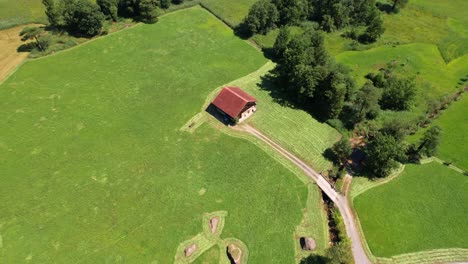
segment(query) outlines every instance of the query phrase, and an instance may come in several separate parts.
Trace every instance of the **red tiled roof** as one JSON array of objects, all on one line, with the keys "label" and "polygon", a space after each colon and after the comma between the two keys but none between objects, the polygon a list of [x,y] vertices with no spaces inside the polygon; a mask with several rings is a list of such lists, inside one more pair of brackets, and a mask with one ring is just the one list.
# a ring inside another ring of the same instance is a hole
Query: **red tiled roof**
[{"label": "red tiled roof", "polygon": [[224,87],[212,103],[217,107],[227,114],[231,117],[234,118],[238,117],[241,112],[245,107],[249,103],[253,103],[257,102],[257,99],[251,96],[238,87]]}]

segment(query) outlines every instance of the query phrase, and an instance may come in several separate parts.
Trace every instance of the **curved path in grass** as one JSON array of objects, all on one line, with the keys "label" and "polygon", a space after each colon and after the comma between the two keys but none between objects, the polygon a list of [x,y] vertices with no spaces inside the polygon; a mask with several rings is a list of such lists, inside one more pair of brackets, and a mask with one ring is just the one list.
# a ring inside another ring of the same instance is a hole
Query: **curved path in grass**
[{"label": "curved path in grass", "polygon": [[335,204],[339,210],[343,218],[346,228],[347,234],[351,241],[352,251],[355,263],[364,264],[370,264],[371,262],[365,252],[357,226],[350,206],[346,197],[338,193],[323,176],[318,173],[304,162],[294,155],[251,126],[246,124],[242,124],[237,128],[255,136],[270,146],[297,166],[317,184],[320,188]]}]

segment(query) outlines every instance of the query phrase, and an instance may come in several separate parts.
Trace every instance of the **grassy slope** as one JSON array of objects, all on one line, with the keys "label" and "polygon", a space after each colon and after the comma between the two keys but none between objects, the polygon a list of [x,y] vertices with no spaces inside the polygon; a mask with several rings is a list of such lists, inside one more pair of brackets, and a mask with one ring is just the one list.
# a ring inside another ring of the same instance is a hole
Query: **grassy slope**
[{"label": "grassy slope", "polygon": [[0,0],[0,29],[6,28],[21,24],[25,24],[33,22],[42,22],[42,23],[46,21],[42,4],[40,0]]},{"label": "grassy slope", "polygon": [[440,126],[443,130],[440,147],[437,156],[446,161],[454,162],[456,166],[468,171],[468,137],[467,133],[468,129],[468,96],[465,94],[461,100],[452,104],[449,109],[444,111],[440,118],[435,121],[434,124]]},{"label": "grassy slope", "polygon": [[257,0],[234,0],[236,1],[228,0],[201,0],[201,3],[205,6],[212,12],[221,18],[227,23],[232,26],[235,26],[242,22],[242,21],[248,12],[250,8]]},{"label": "grassy slope", "polygon": [[291,263],[295,255],[292,236],[302,217],[301,211],[305,206],[308,188],[291,173],[249,142],[227,136],[205,125],[192,134],[179,131],[180,127],[198,111],[208,93],[215,87],[251,72],[265,62],[260,53],[233,36],[233,32],[199,7],[167,15],[155,25],[141,25],[94,41],[63,53],[26,63],[0,87],[1,106],[0,157],[0,200],[11,202],[0,204],[0,233],[3,243],[0,253],[0,263],[17,263],[29,258],[39,263],[56,262],[81,262],[172,263],[177,245],[201,231],[201,213],[217,210],[229,211],[223,236],[239,238],[248,245],[252,264],[273,260],[277,263]]},{"label": "grassy slope", "polygon": [[354,201],[365,236],[374,255],[381,257],[389,257],[394,255],[431,249],[457,247],[468,248],[468,227],[465,222],[468,205],[468,180],[465,176],[438,163],[433,162],[423,165],[408,165],[402,175],[386,184],[374,188],[356,197]]}]

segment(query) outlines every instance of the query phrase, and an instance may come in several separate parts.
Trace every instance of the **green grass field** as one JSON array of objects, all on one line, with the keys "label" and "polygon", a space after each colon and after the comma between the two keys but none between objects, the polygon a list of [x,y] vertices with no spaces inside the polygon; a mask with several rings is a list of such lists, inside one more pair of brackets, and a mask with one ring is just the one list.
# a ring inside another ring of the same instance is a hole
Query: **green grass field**
[{"label": "green grass field", "polygon": [[228,0],[201,0],[201,3],[218,17],[222,18],[225,22],[231,26],[235,26],[242,22],[248,12],[250,8],[257,0],[234,0],[236,1]]},{"label": "green grass field", "polygon": [[26,24],[34,22],[45,23],[46,19],[41,1],[39,0],[0,0],[0,29],[8,28],[17,25]]},{"label": "green grass field", "polygon": [[373,188],[356,197],[354,202],[366,239],[373,254],[378,257],[389,257],[401,254],[441,248],[468,248],[468,225],[466,225],[466,214],[468,210],[468,178],[461,174],[436,162],[432,162],[424,165],[407,165],[404,173],[388,183]]},{"label": "green grass field", "polygon": [[[303,210],[308,202],[308,188],[295,175],[247,140],[231,137],[205,124],[192,133],[180,131],[180,127],[199,111],[207,95],[216,87],[254,71],[266,62],[260,53],[243,41],[235,37],[231,30],[201,8],[193,8],[166,15],[156,25],[139,25],[54,55],[27,62],[0,86],[0,173],[0,198],[3,202],[0,206],[0,263],[20,263],[26,261],[42,263],[172,263],[178,244],[201,232],[202,213],[220,210],[228,211],[222,236],[238,238],[248,246],[250,263],[293,263],[295,254],[293,235],[303,216]],[[320,212],[320,200],[316,199],[308,213]],[[326,244],[323,237],[316,237],[319,245]],[[324,223],[316,223],[319,229]]]},{"label": "green grass field", "polygon": [[442,114],[434,123],[442,128],[442,135],[439,150],[436,156],[445,161],[452,162],[457,166],[468,172],[468,137],[467,133],[468,129],[468,96],[465,94],[460,101],[452,103],[450,107],[442,113]]},{"label": "green grass field", "polygon": [[254,126],[287,149],[293,152],[309,164],[315,169],[322,172],[331,166],[330,162],[324,158],[323,154],[325,150],[333,145],[341,136],[339,132],[324,123],[320,123],[305,111],[287,106],[283,106],[277,102],[271,96],[265,85],[262,85],[262,76],[267,75],[270,70],[274,68],[275,64],[270,62],[256,72],[229,84],[241,87],[258,99],[258,109],[256,113],[246,121]]}]

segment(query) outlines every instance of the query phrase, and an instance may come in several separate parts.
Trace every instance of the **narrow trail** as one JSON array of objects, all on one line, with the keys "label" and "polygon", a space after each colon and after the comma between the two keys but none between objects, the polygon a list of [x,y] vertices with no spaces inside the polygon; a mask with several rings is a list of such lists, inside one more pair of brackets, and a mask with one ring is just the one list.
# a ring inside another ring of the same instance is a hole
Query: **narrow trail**
[{"label": "narrow trail", "polygon": [[263,141],[292,162],[314,181],[325,194],[332,200],[339,210],[343,218],[347,234],[351,241],[351,245],[354,262],[358,264],[370,264],[371,262],[365,252],[351,208],[346,197],[338,193],[330,183],[321,175],[297,157],[251,126],[247,124],[242,124],[235,129],[247,132],[253,135]]}]

